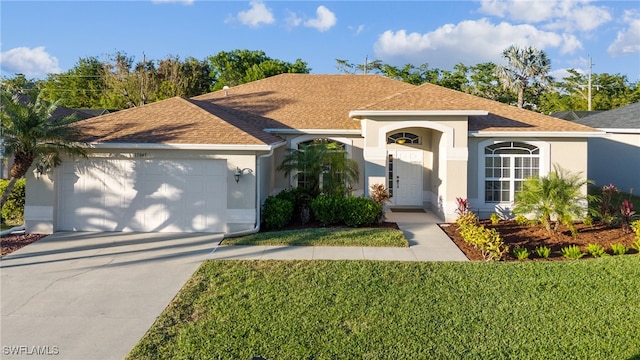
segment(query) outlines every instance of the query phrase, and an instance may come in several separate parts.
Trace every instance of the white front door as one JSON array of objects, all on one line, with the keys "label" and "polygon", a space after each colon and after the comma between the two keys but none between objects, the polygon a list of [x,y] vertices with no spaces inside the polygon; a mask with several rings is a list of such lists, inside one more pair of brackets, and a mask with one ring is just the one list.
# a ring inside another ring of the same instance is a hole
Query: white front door
[{"label": "white front door", "polygon": [[393,196],[392,200],[394,205],[403,206],[423,206],[423,151],[388,151],[390,161],[388,175],[390,178],[388,184],[392,182]]}]

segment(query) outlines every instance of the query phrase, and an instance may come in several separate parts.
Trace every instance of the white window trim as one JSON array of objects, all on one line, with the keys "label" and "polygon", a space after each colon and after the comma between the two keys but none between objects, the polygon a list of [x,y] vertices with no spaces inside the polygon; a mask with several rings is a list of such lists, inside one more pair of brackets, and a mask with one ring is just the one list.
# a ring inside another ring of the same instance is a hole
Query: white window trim
[{"label": "white window trim", "polygon": [[524,143],[535,146],[539,149],[539,176],[542,177],[548,175],[550,168],[550,143],[538,139],[528,138],[519,139],[517,138],[493,138],[478,143],[477,154],[478,152],[478,185],[477,183],[478,204],[481,211],[489,211],[493,212],[497,209],[511,208],[515,202],[486,202],[485,189],[486,174],[485,169],[486,164],[484,151],[487,146],[505,142],[517,142]]}]

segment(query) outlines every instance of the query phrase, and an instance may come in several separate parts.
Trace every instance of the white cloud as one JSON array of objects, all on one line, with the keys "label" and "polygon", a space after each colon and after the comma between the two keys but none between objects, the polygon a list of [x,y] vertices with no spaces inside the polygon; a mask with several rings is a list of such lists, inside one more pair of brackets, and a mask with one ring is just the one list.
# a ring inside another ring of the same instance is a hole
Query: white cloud
[{"label": "white cloud", "polygon": [[259,1],[251,1],[250,4],[251,9],[244,11],[240,11],[237,16],[237,18],[242,24],[253,27],[258,27],[262,24],[271,24],[275,22],[275,19],[270,9],[267,8],[263,2]]},{"label": "white cloud", "polygon": [[0,66],[4,71],[12,73],[21,73],[28,77],[39,77],[51,73],[59,73],[62,71],[59,67],[57,58],[49,54],[45,51],[45,47],[37,47],[32,49],[25,47],[19,47],[0,53]]},{"label": "white cloud", "polygon": [[636,10],[625,10],[624,22],[628,24],[628,28],[617,33],[616,40],[608,47],[607,51],[609,54],[614,56],[619,55],[623,55],[640,52],[640,13]]},{"label": "white cloud", "polygon": [[404,30],[394,31],[389,30],[380,35],[374,46],[376,57],[386,62],[395,63],[428,63],[430,66],[449,69],[456,63],[474,64],[484,62],[503,63],[502,50],[513,44],[520,46],[534,46],[542,50],[549,48],[559,48],[562,53],[570,53],[583,47],[580,41],[573,35],[561,35],[551,32],[541,30],[531,25],[514,25],[504,22],[495,25],[486,19],[463,21],[457,24],[446,24],[431,32],[425,33],[408,33]]},{"label": "white cloud", "polygon": [[316,11],[317,17],[313,19],[308,20],[304,22],[304,26],[314,28],[322,32],[327,30],[336,25],[337,19],[334,13],[324,6],[319,6]]},{"label": "white cloud", "polygon": [[527,23],[542,23],[543,28],[561,30],[570,32],[577,31],[590,31],[595,29],[612,19],[610,12],[604,7],[599,7],[592,5],[587,0],[549,0],[543,1],[521,0],[482,0],[479,12],[489,15],[507,19],[511,21]]},{"label": "white cloud", "polygon": [[303,19],[300,17],[294,12],[287,10],[289,14],[285,20],[285,24],[286,28],[290,30],[302,24]]},{"label": "white cloud", "polygon": [[194,0],[152,0],[150,1],[154,4],[176,3],[180,3],[184,5],[192,5],[194,2]]}]

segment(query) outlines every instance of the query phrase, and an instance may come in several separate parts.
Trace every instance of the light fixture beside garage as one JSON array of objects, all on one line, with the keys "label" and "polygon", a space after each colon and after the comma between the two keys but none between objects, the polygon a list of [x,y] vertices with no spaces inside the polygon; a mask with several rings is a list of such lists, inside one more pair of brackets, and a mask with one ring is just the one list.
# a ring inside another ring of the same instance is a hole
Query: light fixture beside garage
[{"label": "light fixture beside garage", "polygon": [[45,170],[44,171],[44,166],[40,164],[37,164],[34,169],[33,171],[34,175],[35,178],[38,179],[44,174]]},{"label": "light fixture beside garage", "polygon": [[253,171],[253,170],[248,168],[240,169],[238,166],[235,171],[234,176],[236,183],[238,183],[240,179],[240,177],[246,173],[252,173]]}]

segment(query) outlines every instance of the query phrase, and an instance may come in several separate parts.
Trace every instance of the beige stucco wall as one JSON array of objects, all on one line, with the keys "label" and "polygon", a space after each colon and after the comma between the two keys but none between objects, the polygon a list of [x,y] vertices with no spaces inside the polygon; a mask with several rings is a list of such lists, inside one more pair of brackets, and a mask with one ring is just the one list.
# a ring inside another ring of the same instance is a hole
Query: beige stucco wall
[{"label": "beige stucco wall", "polygon": [[[433,209],[444,219],[450,220],[455,217],[455,196],[466,197],[467,190],[466,175],[466,164],[468,157],[468,125],[467,116],[424,116],[374,116],[361,120],[362,126],[365,136],[364,154],[368,168],[377,172],[370,172],[366,175],[376,180],[385,178],[385,157],[388,150],[410,149],[414,148],[423,150],[423,201],[424,205]],[[386,144],[386,136],[399,131],[414,132],[422,137],[423,143],[419,146],[408,144],[401,145],[395,144]]]},{"label": "beige stucco wall", "polygon": [[274,155],[274,181],[270,196],[274,195],[285,189],[297,186],[297,181],[294,177],[295,173],[284,177],[284,172],[275,169],[284,161],[288,153],[287,149],[295,148],[299,142],[303,142],[315,138],[322,139],[327,138],[342,142],[347,144],[347,150],[351,158],[358,163],[359,175],[358,183],[352,184],[354,195],[359,196],[364,195],[365,164],[363,156],[363,147],[364,139],[359,135],[350,134],[344,135],[301,134],[289,135],[277,134],[286,140],[287,144],[275,150]]},{"label": "beige stucco wall", "polygon": [[[574,173],[581,173],[586,179],[588,167],[587,138],[564,138],[552,137],[494,138],[472,137],[469,140],[468,187],[468,198],[471,203],[472,210],[479,212],[481,218],[486,218],[493,212],[499,212],[508,213],[512,205],[502,204],[485,203],[481,180],[484,169],[479,168],[480,157],[484,155],[484,147],[489,142],[520,141],[539,145],[541,150],[540,169],[543,176],[553,169],[555,163],[564,169]],[[581,190],[585,195],[588,187],[584,186]]]},{"label": "beige stucco wall", "polygon": [[[198,159],[227,160],[227,189],[226,193],[227,201],[227,231],[232,232],[254,228],[256,219],[256,156],[263,152],[211,151],[185,150],[142,150],[130,151],[114,150],[110,152],[93,150],[89,153],[89,157],[106,156],[114,158],[131,158],[134,153],[145,153],[145,159]],[[51,233],[57,230],[58,216],[58,207],[60,168],[55,168],[36,179],[33,172],[29,171],[26,177],[27,183],[25,205],[25,224],[28,232]],[[239,182],[235,183],[234,174],[237,168],[252,170],[245,171]],[[73,161],[71,158],[64,161]]]}]

